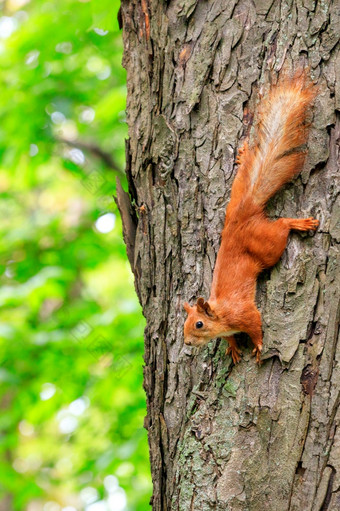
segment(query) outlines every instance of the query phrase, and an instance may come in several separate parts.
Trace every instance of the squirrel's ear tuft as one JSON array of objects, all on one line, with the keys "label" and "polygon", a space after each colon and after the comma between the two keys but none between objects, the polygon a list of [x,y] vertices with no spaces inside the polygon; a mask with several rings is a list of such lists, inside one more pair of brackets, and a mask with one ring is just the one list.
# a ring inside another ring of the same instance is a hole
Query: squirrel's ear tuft
[{"label": "squirrel's ear tuft", "polygon": [[208,316],[215,319],[217,318],[217,316],[213,309],[212,309],[208,303],[209,302],[206,302],[207,308],[206,306],[206,311],[205,311]]},{"label": "squirrel's ear tuft", "polygon": [[205,302],[203,298],[201,297],[197,299],[197,305],[196,303],[197,309],[200,312],[205,312]]},{"label": "squirrel's ear tuft", "polygon": [[186,314],[189,314],[191,310],[191,308],[188,302],[185,302],[183,305],[184,310],[188,313]]},{"label": "squirrel's ear tuft", "polygon": [[198,312],[204,313],[210,317],[215,318],[216,318],[216,314],[215,313],[212,309],[207,301],[204,301],[204,299],[200,297],[197,301],[197,308]]}]

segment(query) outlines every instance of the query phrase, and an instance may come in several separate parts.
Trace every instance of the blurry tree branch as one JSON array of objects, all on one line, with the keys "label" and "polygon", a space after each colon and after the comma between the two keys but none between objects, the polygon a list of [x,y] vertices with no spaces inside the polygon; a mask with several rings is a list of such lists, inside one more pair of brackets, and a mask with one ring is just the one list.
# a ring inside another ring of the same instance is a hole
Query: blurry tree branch
[{"label": "blurry tree branch", "polygon": [[95,144],[90,142],[83,141],[77,140],[72,140],[60,137],[61,138],[56,138],[57,141],[82,150],[89,152],[94,156],[102,160],[105,165],[109,168],[118,173],[119,175],[124,176],[124,172],[110,154]]}]

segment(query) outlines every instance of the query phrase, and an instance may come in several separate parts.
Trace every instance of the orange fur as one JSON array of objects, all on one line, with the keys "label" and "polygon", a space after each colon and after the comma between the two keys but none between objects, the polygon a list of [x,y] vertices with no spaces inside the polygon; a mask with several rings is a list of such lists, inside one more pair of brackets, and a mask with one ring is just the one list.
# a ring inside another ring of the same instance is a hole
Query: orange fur
[{"label": "orange fur", "polygon": [[234,332],[245,332],[250,336],[255,347],[254,353],[259,364],[262,347],[261,316],[255,304],[256,279],[259,273],[264,269],[273,266],[280,258],[285,248],[290,230],[316,230],[319,221],[312,219],[298,219],[282,218],[276,221],[270,221],[266,216],[264,210],[267,201],[287,182],[295,175],[301,171],[305,154],[302,146],[306,143],[307,135],[306,116],[316,94],[316,88],[308,83],[305,72],[290,79],[285,78],[269,91],[268,97],[261,103],[259,111],[259,122],[255,131],[255,144],[250,148],[247,140],[236,159],[239,166],[232,188],[231,197],[227,210],[220,249],[217,257],[209,301],[205,302],[201,297],[193,307],[186,303],[184,307],[188,314],[184,327],[185,343],[197,346],[202,346],[215,337],[226,337],[229,341],[228,353],[236,364],[240,359],[240,352],[233,336]]}]

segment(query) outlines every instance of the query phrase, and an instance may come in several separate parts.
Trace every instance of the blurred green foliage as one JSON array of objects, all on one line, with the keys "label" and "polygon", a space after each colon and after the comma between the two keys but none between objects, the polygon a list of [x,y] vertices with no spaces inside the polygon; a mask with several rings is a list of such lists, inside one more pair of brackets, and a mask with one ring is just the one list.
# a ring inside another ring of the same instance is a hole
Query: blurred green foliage
[{"label": "blurred green foliage", "polygon": [[0,511],[135,511],[147,510],[151,489],[146,433],[143,427],[145,400],[142,384],[143,320],[135,293],[122,239],[120,220],[112,198],[115,191],[115,178],[124,169],[124,141],[127,131],[124,119],[125,97],[125,72],[121,66],[122,50],[121,34],[116,23],[119,1],[58,0],[10,0],[1,2],[0,33],[0,232],[0,305]]}]

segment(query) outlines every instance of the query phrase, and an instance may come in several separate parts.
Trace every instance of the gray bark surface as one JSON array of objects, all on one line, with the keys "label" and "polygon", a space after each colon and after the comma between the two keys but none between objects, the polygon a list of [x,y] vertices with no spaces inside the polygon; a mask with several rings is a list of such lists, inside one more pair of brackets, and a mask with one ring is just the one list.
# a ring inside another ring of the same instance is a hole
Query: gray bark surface
[{"label": "gray bark surface", "polygon": [[[128,88],[127,109],[129,132],[127,147],[127,168],[129,195],[120,189],[118,203],[123,213],[124,234],[136,282],[136,287],[147,322],[145,334],[145,385],[148,413],[145,423],[148,431],[154,492],[153,510],[308,511],[340,510],[340,355],[338,347],[339,303],[339,262],[340,220],[338,168],[340,129],[339,114],[340,100],[339,3],[328,0],[256,0],[207,1],[203,0],[123,0],[121,9]],[[225,353],[226,343],[217,339],[199,352],[183,346],[184,300],[192,303],[199,295],[208,298],[225,211],[236,170],[234,162],[237,149],[253,124],[253,114],[261,92],[264,96],[282,68],[294,69],[309,64],[311,77],[319,85],[308,146],[308,154],[302,174],[278,193],[268,206],[270,217],[317,217],[321,224],[316,234],[292,234],[282,260],[259,279],[257,301],[262,314],[264,337],[264,363],[259,369],[250,355],[251,347],[245,335],[239,338],[245,355],[236,367]]]}]

